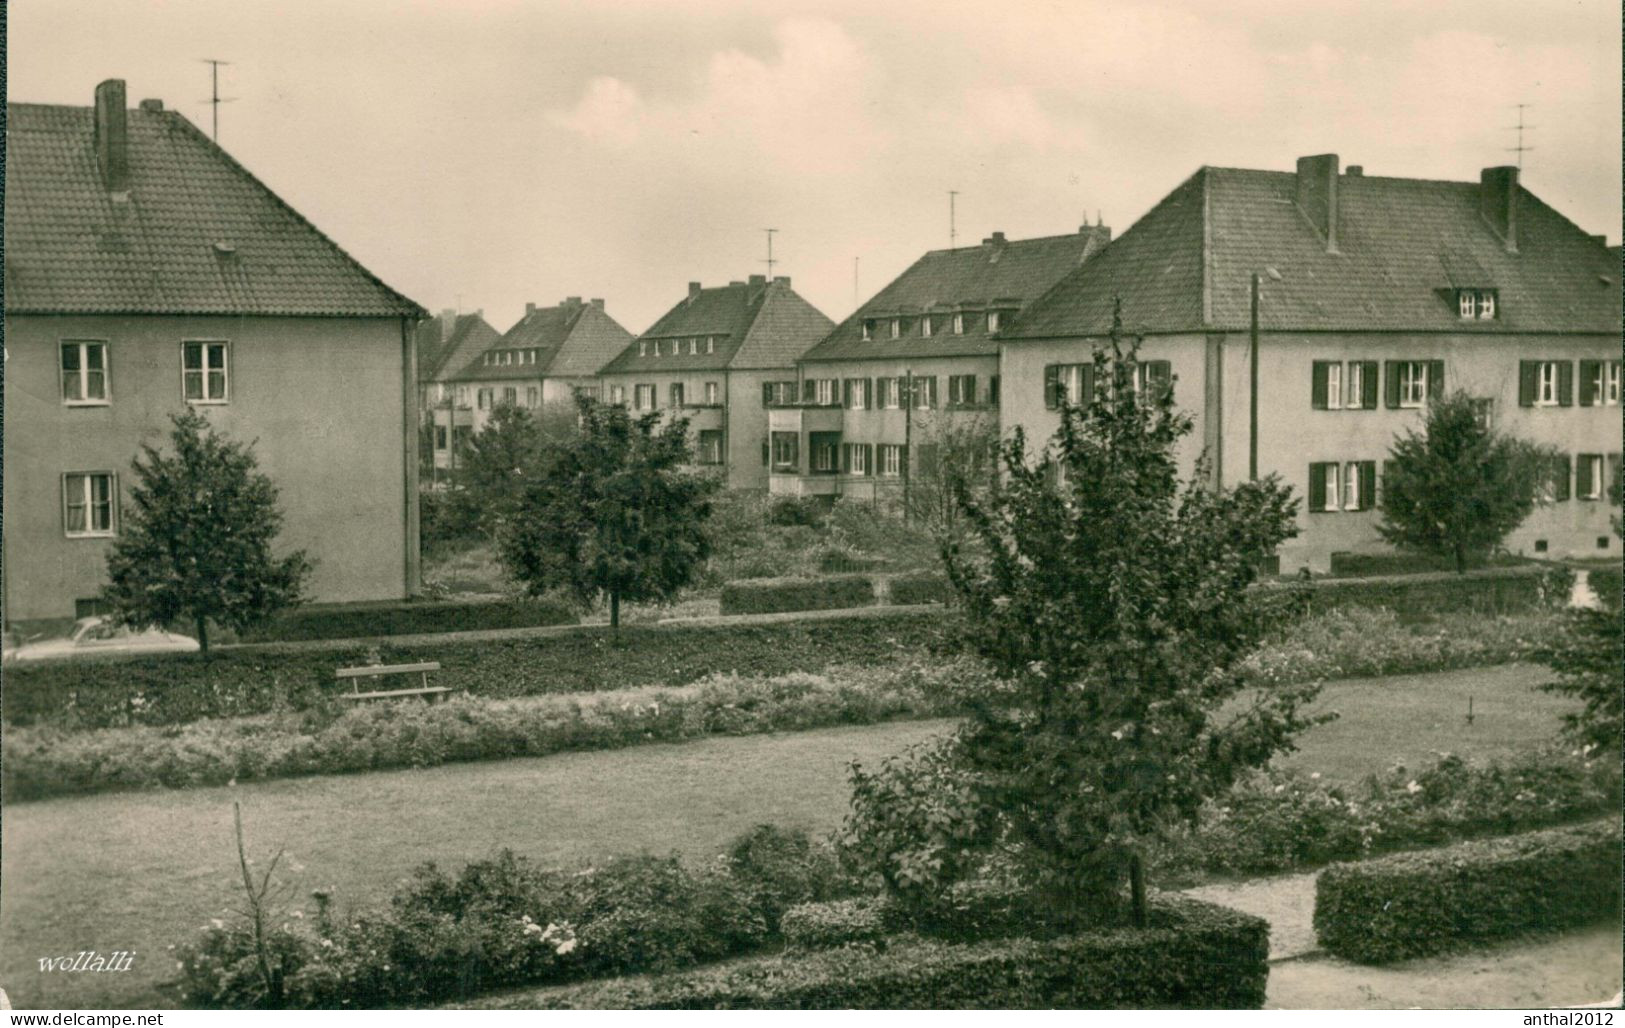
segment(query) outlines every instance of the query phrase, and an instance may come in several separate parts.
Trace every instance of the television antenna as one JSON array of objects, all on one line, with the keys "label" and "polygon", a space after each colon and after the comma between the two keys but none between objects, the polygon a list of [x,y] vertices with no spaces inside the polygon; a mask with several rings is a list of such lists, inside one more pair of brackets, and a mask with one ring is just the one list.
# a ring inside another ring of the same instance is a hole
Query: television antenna
[{"label": "television antenna", "polygon": [[775,228],[768,228],[763,230],[766,234],[767,242],[767,256],[765,260],[768,281],[773,281],[773,269],[776,262],[773,256],[773,236],[779,231]]},{"label": "television antenna", "polygon": [[219,93],[218,72],[220,66],[232,64],[231,62],[218,59],[200,59],[201,63],[208,63],[211,67],[211,98],[201,102],[210,104],[212,109],[212,138],[217,144],[218,140],[219,114],[219,106],[223,103],[233,102],[236,98],[221,97]]},{"label": "television antenna", "polygon": [[948,194],[950,201],[950,250],[956,247],[956,198],[958,194],[958,190],[950,190]]},{"label": "television antenna", "polygon": [[1507,127],[1509,131],[1517,131],[1517,146],[1506,148],[1506,152],[1513,152],[1517,154],[1517,167],[1521,173],[1523,167],[1523,157],[1526,152],[1532,151],[1536,147],[1524,145],[1524,135],[1526,131],[1532,131],[1536,126],[1526,124],[1524,116],[1526,109],[1534,105],[1527,103],[1518,103],[1514,105],[1518,112],[1518,121],[1516,125]]}]

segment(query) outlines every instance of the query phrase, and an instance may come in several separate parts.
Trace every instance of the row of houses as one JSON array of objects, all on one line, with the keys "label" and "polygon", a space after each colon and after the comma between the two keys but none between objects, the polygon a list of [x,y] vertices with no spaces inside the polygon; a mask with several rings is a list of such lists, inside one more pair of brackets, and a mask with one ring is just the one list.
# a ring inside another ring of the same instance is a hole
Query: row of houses
[{"label": "row of houses", "polygon": [[[1475,397],[1488,423],[1561,452],[1545,502],[1506,543],[1513,551],[1564,558],[1618,553],[1610,522],[1620,474],[1621,295],[1619,250],[1573,224],[1521,185],[1516,167],[1485,168],[1476,182],[1370,176],[1330,154],[1301,158],[1292,172],[1203,167],[1115,240],[1099,223],[1065,235],[1014,241],[996,232],[977,245],[928,252],[836,326],[793,291],[789,278],[755,278],[712,289],[690,282],[687,295],[642,335],[598,333],[577,345],[567,333],[524,356],[525,320],[470,359],[435,416],[437,456],[459,431],[477,431],[495,405],[548,403],[558,354],[602,360],[598,372],[568,382],[604,400],[689,418],[698,464],[716,465],[730,487],[799,496],[873,499],[899,494],[956,428],[1007,433],[1018,427],[1040,444],[1056,429],[1062,399],[1090,396],[1091,354],[1106,341],[1118,304],[1126,331],[1140,339],[1141,382],[1167,388],[1196,425],[1179,454],[1187,475],[1205,454],[1212,483],[1226,487],[1266,473],[1279,475],[1303,498],[1299,536],[1281,548],[1281,565],[1325,570],[1334,552],[1377,550],[1379,469],[1397,435],[1416,426],[1429,398],[1460,389]],[[566,326],[582,305],[574,299],[548,312],[549,323]]]},{"label": "row of houses", "polygon": [[1376,549],[1377,470],[1397,434],[1415,425],[1429,397],[1464,388],[1494,425],[1565,453],[1546,502],[1507,542],[1514,551],[1568,557],[1618,553],[1609,523],[1620,474],[1621,255],[1525,190],[1515,168],[1486,168],[1475,182],[1373,177],[1329,154],[1304,158],[1289,172],[1202,167],[1117,239],[1100,223],[1069,234],[930,251],[837,326],[793,290],[790,278],[756,276],[710,288],[692,282],[667,313],[637,336],[616,323],[598,298],[535,306],[503,334],[476,314],[429,313],[379,280],[179,114],[150,99],[128,108],[122,81],[105,81],[90,107],[8,103],[5,181],[4,523],[0,583],[7,625],[92,612],[139,447],[162,442],[170,414],[191,407],[234,436],[254,441],[260,464],[281,486],[285,543],[315,557],[312,596],[324,602],[397,598],[417,591],[420,438],[441,469],[501,404],[543,409],[580,393],[690,420],[697,463],[714,466],[729,487],[798,496],[877,498],[906,489],[939,438],[960,424],[1048,439],[1062,399],[1089,396],[1090,353],[1106,338],[1116,303],[1129,333],[1142,337],[1141,378],[1168,388],[1197,425],[1180,454],[1188,473],[1203,455],[1217,486],[1277,473],[1304,498],[1299,536],[1280,551],[1283,566],[1324,568],[1333,552]]}]

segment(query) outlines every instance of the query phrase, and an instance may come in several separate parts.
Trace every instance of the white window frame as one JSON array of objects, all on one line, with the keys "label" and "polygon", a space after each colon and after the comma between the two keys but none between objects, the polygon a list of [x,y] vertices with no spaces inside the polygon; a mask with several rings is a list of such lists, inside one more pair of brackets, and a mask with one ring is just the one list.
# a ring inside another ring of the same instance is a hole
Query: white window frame
[{"label": "white window frame", "polygon": [[993,311],[988,311],[986,320],[987,330],[990,334],[999,331],[1002,319],[1000,311],[995,310]]},{"label": "white window frame", "polygon": [[648,341],[639,341],[639,356],[648,356]]},{"label": "white window frame", "polygon": [[1492,291],[1480,291],[1476,294],[1477,310],[1476,317],[1480,320],[1493,320],[1496,315],[1496,294]]},{"label": "white window frame", "polygon": [[1083,388],[1084,368],[1088,365],[1078,364],[1062,365],[1057,373],[1057,381],[1061,389],[1061,398],[1065,403],[1076,406],[1092,401],[1093,397],[1083,397]]},{"label": "white window frame", "polygon": [[705,354],[714,354],[715,340],[714,336],[708,336],[706,339]]},{"label": "white window frame", "polygon": [[952,330],[954,335],[962,335],[964,331],[963,312],[955,312],[952,318]]},{"label": "white window frame", "polygon": [[921,316],[921,333],[923,338],[929,338],[933,336],[932,320],[929,315]]},{"label": "white window frame", "polygon": [[851,404],[849,409],[862,411],[869,409],[869,396],[870,380],[865,378],[852,379]]},{"label": "white window frame", "polygon": [[[111,389],[108,340],[103,339],[61,339],[58,348],[58,377],[62,391],[62,402],[68,406],[108,406],[111,401]],[[77,396],[69,396],[67,392],[66,370],[61,367],[63,348],[76,347],[79,366],[77,370]],[[89,397],[89,355],[91,348],[99,349],[102,396],[98,397]]]},{"label": "white window frame", "polygon": [[864,341],[870,341],[873,337],[873,319],[864,319],[861,324],[861,339]]},{"label": "white window frame", "polygon": [[609,403],[616,404],[624,405],[626,401],[624,385],[611,385],[609,388]]},{"label": "white window frame", "polygon": [[845,443],[847,463],[846,473],[850,475],[867,477],[872,473],[868,465],[869,447],[864,443]]},{"label": "white window frame", "polygon": [[[218,405],[230,403],[231,394],[230,368],[231,364],[231,348],[229,340],[217,339],[184,339],[181,346],[182,398],[189,405]],[[222,392],[219,396],[210,395],[209,380],[215,369],[210,362],[210,350],[217,345],[220,349],[222,359],[218,369],[221,378]],[[197,370],[189,369],[187,365],[187,347],[194,345],[199,346],[202,364]],[[187,398],[187,380],[190,375],[198,375],[201,396],[197,398]]]},{"label": "white window frame", "polygon": [[704,402],[708,405],[717,405],[720,401],[720,390],[719,383],[712,381],[706,381],[703,388]]},{"label": "white window frame", "polygon": [[[62,473],[61,511],[64,536],[68,538],[109,538],[116,535],[118,498],[117,474],[111,471],[77,471]],[[92,481],[106,478],[108,493],[106,508],[107,523],[105,528],[93,528],[96,506],[93,497]],[[70,497],[75,478],[80,479],[80,502],[83,507],[86,528],[76,531],[70,528]]]},{"label": "white window frame", "polygon": [[1326,405],[1329,410],[1340,410],[1344,407],[1343,392],[1344,388],[1343,377],[1343,363],[1332,362],[1326,365]]},{"label": "white window frame", "polygon": [[1622,361],[1606,361],[1601,368],[1604,380],[1601,392],[1601,404],[1611,406],[1619,406],[1621,401],[1621,387]]},{"label": "white window frame", "polygon": [[894,318],[890,320],[889,335],[891,339],[896,339],[900,337],[901,333],[901,318]]},{"label": "white window frame", "polygon": [[1359,462],[1343,462],[1341,476],[1343,484],[1342,494],[1344,510],[1355,511],[1359,509],[1361,501],[1360,490],[1360,467]]},{"label": "white window frame", "polygon": [[1537,364],[1537,379],[1534,406],[1543,407],[1552,407],[1559,406],[1561,393],[1560,386],[1561,380],[1559,362],[1553,361],[1544,361]]},{"label": "white window frame", "polygon": [[1475,293],[1471,290],[1463,289],[1458,292],[1458,314],[1461,319],[1468,320],[1475,318],[1477,310]]},{"label": "white window frame", "polygon": [[901,444],[880,444],[877,453],[877,462],[879,466],[877,473],[879,477],[901,477],[902,449]]},{"label": "white window frame", "polygon": [[[1591,466],[1591,474],[1590,479],[1591,491],[1578,497],[1581,499],[1592,500],[1601,499],[1606,487],[1604,477],[1607,472],[1605,456],[1594,454],[1589,455],[1579,455],[1579,459],[1586,459]],[[1577,473],[1576,482],[1580,478]]]},{"label": "white window frame", "polygon": [[[1363,409],[1364,375],[1364,365],[1355,360],[1347,365],[1345,390],[1344,409],[1355,410]],[[1332,396],[1331,391],[1328,386],[1328,404],[1330,407]],[[1332,365],[1337,368],[1341,365]]]},{"label": "white window frame", "polygon": [[1403,409],[1425,408],[1428,394],[1428,361],[1405,361],[1401,363],[1399,379],[1399,407]]},{"label": "white window frame", "polygon": [[825,406],[834,404],[837,400],[839,379],[815,379],[814,401],[816,405]]},{"label": "white window frame", "polygon": [[894,410],[901,409],[902,384],[898,377],[886,377],[878,380],[880,384],[877,399],[876,409],[887,410]]},{"label": "white window frame", "polygon": [[1334,512],[1342,509],[1341,496],[1342,469],[1344,465],[1339,463],[1326,463],[1324,467],[1326,476],[1325,487],[1325,512]]}]

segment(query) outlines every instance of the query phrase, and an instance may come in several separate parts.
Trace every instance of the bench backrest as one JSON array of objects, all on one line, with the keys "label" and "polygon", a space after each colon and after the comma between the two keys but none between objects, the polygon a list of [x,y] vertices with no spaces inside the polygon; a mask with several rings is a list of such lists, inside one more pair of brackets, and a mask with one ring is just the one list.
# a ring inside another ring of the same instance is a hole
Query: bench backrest
[{"label": "bench backrest", "polygon": [[419,673],[441,670],[441,665],[437,662],[389,665],[375,665],[346,668],[341,668],[336,671],[336,679],[342,679],[396,674]]}]

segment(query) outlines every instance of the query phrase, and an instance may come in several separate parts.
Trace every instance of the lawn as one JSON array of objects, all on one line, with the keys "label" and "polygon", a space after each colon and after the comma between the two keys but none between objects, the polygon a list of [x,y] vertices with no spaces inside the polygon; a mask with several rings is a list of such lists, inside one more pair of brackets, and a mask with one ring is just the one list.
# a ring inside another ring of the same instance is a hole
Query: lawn
[{"label": "lawn", "polygon": [[[230,801],[241,798],[251,851],[263,859],[286,844],[299,893],[330,886],[341,906],[381,900],[412,866],[430,859],[452,867],[506,845],[544,862],[567,863],[644,848],[707,856],[754,822],[771,821],[821,832],[837,826],[846,808],[845,764],[854,758],[871,764],[947,727],[936,721],[733,738],[408,771],[274,781],[241,787],[98,796],[15,805],[6,810],[0,934],[0,980],[18,1006],[141,1006],[161,1001],[154,988],[173,968],[165,949],[234,902]],[[1396,762],[1416,764],[1445,749],[1476,759],[1506,755],[1550,740],[1565,702],[1529,688],[1546,677],[1542,669],[1517,666],[1339,683],[1327,688],[1321,704],[1342,710],[1343,720],[1311,731],[1290,763],[1351,781]],[[133,949],[134,969],[120,974],[40,974],[38,957]],[[1468,694],[1474,695],[1475,722],[1464,723]]]}]

